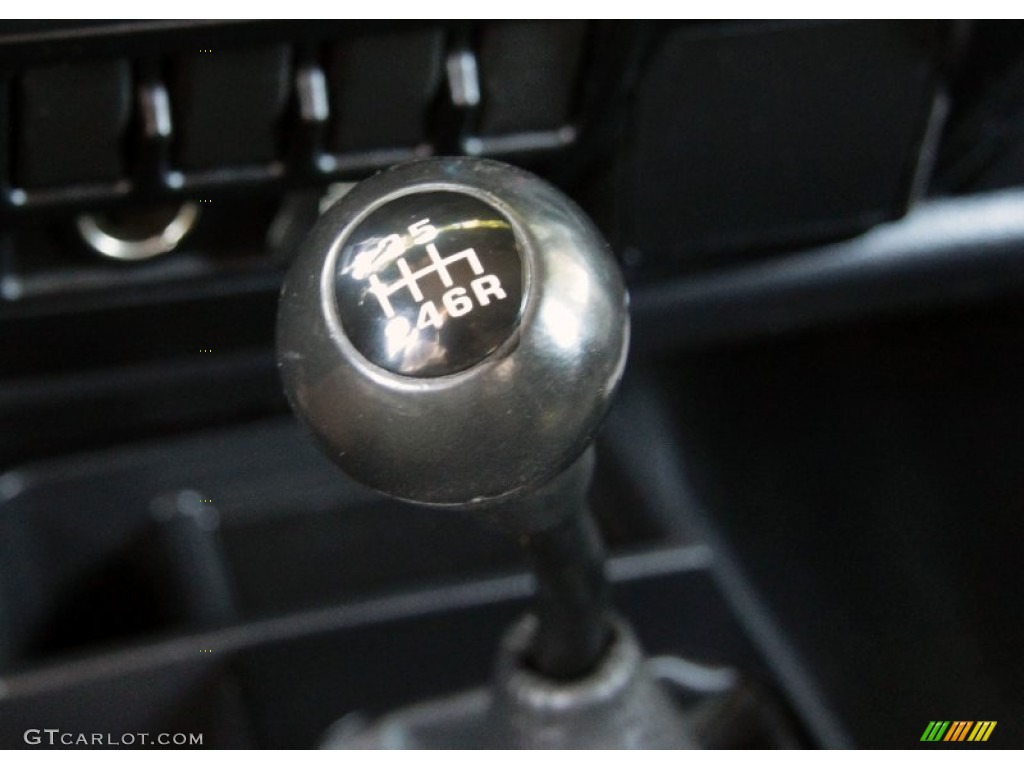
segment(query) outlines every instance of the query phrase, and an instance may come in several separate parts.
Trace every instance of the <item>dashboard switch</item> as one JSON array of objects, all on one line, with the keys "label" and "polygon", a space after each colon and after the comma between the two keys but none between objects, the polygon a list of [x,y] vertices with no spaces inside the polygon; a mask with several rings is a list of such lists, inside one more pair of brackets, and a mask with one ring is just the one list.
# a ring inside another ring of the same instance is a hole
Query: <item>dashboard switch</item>
[{"label": "dashboard switch", "polygon": [[363,37],[338,43],[331,49],[327,71],[332,117],[328,143],[330,152],[339,153],[414,147],[425,142],[428,111],[441,82],[443,35],[440,29],[431,28],[406,33]]},{"label": "dashboard switch", "polygon": [[586,27],[584,22],[531,21],[491,24],[484,30],[479,51],[479,63],[483,86],[483,98],[479,129],[481,135],[553,130],[564,126],[570,119]]},{"label": "dashboard switch", "polygon": [[18,82],[19,89],[16,161],[16,184],[28,189],[87,183],[109,183],[121,178],[125,170],[122,144],[131,113],[132,98],[130,66],[126,60],[98,62],[77,62],[27,71]]},{"label": "dashboard switch", "polygon": [[0,82],[0,185],[8,186],[10,177],[9,156],[11,121],[10,116],[10,99],[9,94],[10,90],[7,82]]},{"label": "dashboard switch", "polygon": [[253,165],[270,163],[279,157],[281,140],[279,128],[288,101],[291,65],[288,46],[277,45],[242,51],[220,51],[216,49],[184,55],[177,59],[172,94],[176,141],[176,161],[183,170],[207,170],[225,166]]}]

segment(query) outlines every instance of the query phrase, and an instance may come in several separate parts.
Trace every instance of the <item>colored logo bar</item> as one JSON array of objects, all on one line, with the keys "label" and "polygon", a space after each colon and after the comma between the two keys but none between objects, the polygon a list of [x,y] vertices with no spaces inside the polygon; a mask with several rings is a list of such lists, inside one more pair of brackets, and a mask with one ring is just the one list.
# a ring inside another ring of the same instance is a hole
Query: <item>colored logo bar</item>
[{"label": "colored logo bar", "polygon": [[965,741],[978,742],[987,741],[995,728],[997,721],[930,721],[919,741],[937,742],[935,741],[961,742]]}]

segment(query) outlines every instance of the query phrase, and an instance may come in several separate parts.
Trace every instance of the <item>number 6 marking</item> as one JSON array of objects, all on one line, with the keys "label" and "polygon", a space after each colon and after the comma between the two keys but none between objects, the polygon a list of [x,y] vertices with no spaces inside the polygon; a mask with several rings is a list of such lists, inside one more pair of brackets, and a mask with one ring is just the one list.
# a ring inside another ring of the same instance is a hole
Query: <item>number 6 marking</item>
[{"label": "number 6 marking", "polygon": [[442,300],[445,307],[451,317],[459,317],[471,311],[474,307],[472,299],[466,295],[466,289],[459,287],[454,287],[444,294]]}]

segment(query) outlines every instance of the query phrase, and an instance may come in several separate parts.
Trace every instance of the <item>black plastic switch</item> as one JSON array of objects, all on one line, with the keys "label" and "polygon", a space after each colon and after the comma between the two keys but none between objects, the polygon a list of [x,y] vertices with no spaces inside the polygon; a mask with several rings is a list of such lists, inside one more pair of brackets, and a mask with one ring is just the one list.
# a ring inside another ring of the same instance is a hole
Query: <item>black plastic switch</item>
[{"label": "black plastic switch", "polygon": [[486,135],[557,129],[570,120],[586,27],[585,22],[538,22],[491,23],[484,29],[478,54],[483,97],[479,134]]},{"label": "black plastic switch", "polygon": [[9,87],[7,82],[0,80],[0,185],[6,186],[10,177],[9,158],[9,149],[11,142],[11,123],[10,116]]},{"label": "black plastic switch", "polygon": [[227,166],[266,164],[280,157],[280,124],[288,101],[291,63],[287,46],[277,45],[242,51],[219,51],[215,49],[181,56],[176,59],[172,84],[172,108],[175,134],[175,161],[182,170],[206,170]]},{"label": "black plastic switch", "polygon": [[440,85],[443,49],[443,35],[440,27],[416,31],[359,38],[337,43],[330,52],[327,70],[332,117],[328,140],[329,150],[334,153],[413,147],[427,141],[426,126],[428,111]]},{"label": "black plastic switch", "polygon": [[78,62],[28,71],[18,80],[19,118],[16,130],[17,150],[16,184],[28,188],[49,187],[80,183],[99,183],[117,181],[125,171],[123,141],[131,113],[132,95],[130,66],[126,60],[99,62]]},{"label": "black plastic switch", "polygon": [[794,22],[740,25],[682,25],[670,31],[651,58],[636,94],[628,152],[619,177],[624,184],[615,197],[623,202],[630,244],[648,257],[685,258],[697,266],[710,255],[846,236],[903,213],[933,106],[937,67],[947,39],[945,26],[932,21],[858,21],[850,22]]}]

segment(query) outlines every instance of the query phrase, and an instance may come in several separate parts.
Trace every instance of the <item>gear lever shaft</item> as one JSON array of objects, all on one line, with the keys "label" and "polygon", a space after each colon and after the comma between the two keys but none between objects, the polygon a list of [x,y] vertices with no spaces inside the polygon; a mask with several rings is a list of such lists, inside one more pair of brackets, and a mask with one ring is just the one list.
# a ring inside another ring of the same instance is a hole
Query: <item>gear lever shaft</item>
[{"label": "gear lever shaft", "polygon": [[583,500],[594,462],[588,448],[621,378],[628,344],[627,296],[618,268],[600,235],[573,203],[538,177],[499,162],[444,157],[396,167],[359,184],[321,217],[288,275],[281,295],[277,355],[289,400],[335,462],[352,477],[388,495],[422,505],[465,510],[494,522],[523,541],[538,581],[539,627],[529,661],[539,672],[555,678],[571,678],[586,672],[600,657],[609,633],[601,547]]}]

